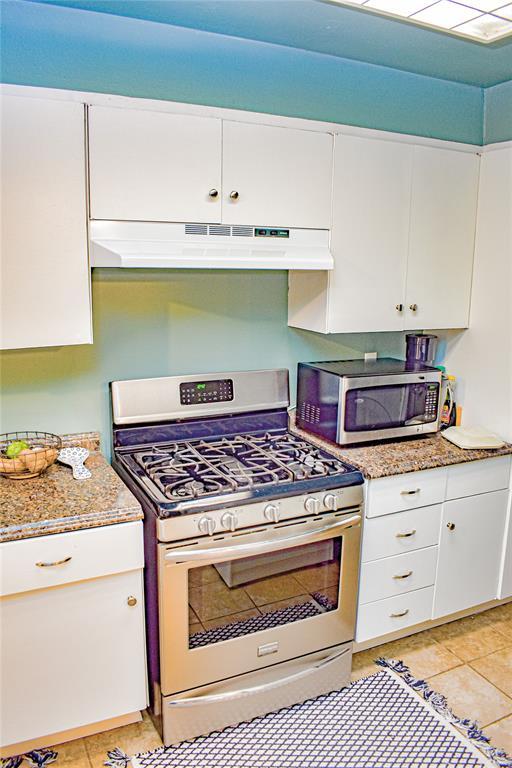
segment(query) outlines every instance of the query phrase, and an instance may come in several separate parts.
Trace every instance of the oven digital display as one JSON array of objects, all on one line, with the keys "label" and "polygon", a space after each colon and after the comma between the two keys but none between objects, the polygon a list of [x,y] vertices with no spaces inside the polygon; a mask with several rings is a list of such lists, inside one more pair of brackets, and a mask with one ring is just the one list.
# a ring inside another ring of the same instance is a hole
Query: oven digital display
[{"label": "oven digital display", "polygon": [[180,401],[181,405],[191,405],[218,402],[228,402],[233,400],[233,379],[216,380],[191,382],[180,383]]}]

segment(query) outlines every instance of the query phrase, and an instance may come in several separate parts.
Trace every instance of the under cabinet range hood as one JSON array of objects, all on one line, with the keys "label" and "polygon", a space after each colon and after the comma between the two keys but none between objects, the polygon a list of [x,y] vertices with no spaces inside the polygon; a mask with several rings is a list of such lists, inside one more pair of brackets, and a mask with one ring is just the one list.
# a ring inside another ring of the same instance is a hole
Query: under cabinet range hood
[{"label": "under cabinet range hood", "polygon": [[92,220],[90,224],[90,255],[92,267],[157,268],[184,268],[328,270],[333,268],[333,260],[329,247],[329,231],[308,229],[195,223],[159,223]]}]

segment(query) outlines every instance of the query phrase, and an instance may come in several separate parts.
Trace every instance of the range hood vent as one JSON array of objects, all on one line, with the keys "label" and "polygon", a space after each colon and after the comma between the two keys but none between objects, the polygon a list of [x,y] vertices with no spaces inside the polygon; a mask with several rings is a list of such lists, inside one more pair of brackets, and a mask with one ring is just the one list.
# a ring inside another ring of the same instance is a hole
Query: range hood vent
[{"label": "range hood vent", "polygon": [[199,223],[168,223],[127,222],[91,220],[90,225],[90,254],[92,267],[172,268],[267,269],[327,270],[333,268],[333,260],[329,248],[329,230],[297,229]]}]

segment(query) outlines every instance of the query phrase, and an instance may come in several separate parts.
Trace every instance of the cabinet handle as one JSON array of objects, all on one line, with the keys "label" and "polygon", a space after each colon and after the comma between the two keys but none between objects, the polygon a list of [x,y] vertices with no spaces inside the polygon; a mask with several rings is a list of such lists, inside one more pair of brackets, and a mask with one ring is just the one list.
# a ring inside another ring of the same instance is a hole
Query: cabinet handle
[{"label": "cabinet handle", "polygon": [[39,567],[53,567],[62,565],[71,561],[72,557],[73,556],[69,556],[65,558],[57,561],[49,562],[36,562],[36,566]]},{"label": "cabinet handle", "polygon": [[412,529],[411,531],[405,532],[400,532],[396,534],[396,538],[407,538],[412,536],[416,534],[416,529]]},{"label": "cabinet handle", "polygon": [[214,199],[218,197],[218,193],[219,194],[217,189],[210,189],[209,193],[208,194],[210,198]]},{"label": "cabinet handle", "polygon": [[447,528],[451,531],[452,531],[456,528],[455,523],[452,522],[448,522],[447,524]]},{"label": "cabinet handle", "polygon": [[127,604],[132,607],[136,605],[137,603],[137,598],[134,596],[129,596],[127,599]]},{"label": "cabinet handle", "polygon": [[239,197],[239,192],[234,190],[230,192],[229,196],[231,200],[237,200]]},{"label": "cabinet handle", "polygon": [[416,312],[418,308],[418,305],[416,304],[411,304],[410,306],[409,304],[409,308],[412,312]]},{"label": "cabinet handle", "polygon": [[403,305],[404,304],[400,303],[395,305],[397,306],[395,307],[397,312],[402,312],[403,310]]},{"label": "cabinet handle", "polygon": [[393,618],[402,617],[408,614],[409,613],[409,609],[405,609],[405,610],[401,612],[395,613],[390,614],[390,617]]},{"label": "cabinet handle", "polygon": [[420,492],[422,490],[419,488],[415,488],[417,489],[404,490],[400,491],[400,495],[414,495]]},{"label": "cabinet handle", "polygon": [[407,572],[402,574],[398,574],[393,576],[393,579],[404,579],[410,577],[413,573],[413,571],[411,570]]}]

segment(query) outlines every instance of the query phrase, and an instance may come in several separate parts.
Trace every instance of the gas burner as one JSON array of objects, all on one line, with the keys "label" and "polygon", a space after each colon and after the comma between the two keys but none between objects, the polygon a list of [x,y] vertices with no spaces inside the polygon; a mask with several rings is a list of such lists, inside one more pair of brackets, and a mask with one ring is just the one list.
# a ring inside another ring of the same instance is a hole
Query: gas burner
[{"label": "gas burner", "polygon": [[259,435],[240,435],[213,440],[201,440],[173,443],[154,447],[134,454],[135,461],[169,501],[182,501],[243,491],[273,485],[292,484],[297,481],[340,474],[347,471],[345,465],[328,454],[288,432],[276,433],[266,433]]}]

